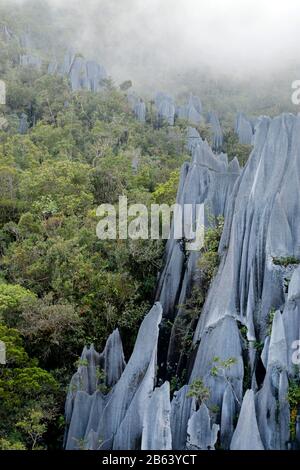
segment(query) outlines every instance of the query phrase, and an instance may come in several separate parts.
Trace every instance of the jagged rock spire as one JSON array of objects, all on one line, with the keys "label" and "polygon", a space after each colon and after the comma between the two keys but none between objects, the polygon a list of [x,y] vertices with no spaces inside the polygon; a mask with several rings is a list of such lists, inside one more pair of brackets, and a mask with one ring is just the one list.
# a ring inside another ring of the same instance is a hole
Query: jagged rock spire
[{"label": "jagged rock spire", "polygon": [[[221,448],[242,449],[285,449],[290,447],[290,411],[287,397],[290,379],[298,377],[292,359],[293,353],[292,344],[300,337],[300,291],[299,287],[300,225],[299,179],[300,171],[300,117],[285,114],[273,119],[265,117],[259,119],[253,141],[253,149],[248,162],[241,173],[236,159],[229,163],[225,155],[216,156],[195,130],[188,130],[188,145],[192,153],[192,162],[183,164],[176,202],[206,203],[215,215],[224,214],[225,224],[219,249],[220,263],[217,273],[211,285],[194,334],[194,352],[189,365],[189,385],[184,385],[174,396],[170,407],[168,383],[155,390],[158,331],[164,307],[164,318],[174,321],[165,359],[175,366],[180,354],[176,349],[176,323],[182,313],[180,305],[189,294],[191,286],[200,281],[195,278],[199,253],[187,254],[180,243],[171,236],[166,247],[165,265],[158,284],[157,297],[161,303],[156,304],[142,323],[132,356],[124,371],[119,352],[119,371],[112,381],[119,379],[107,395],[97,391],[92,365],[101,361],[94,350],[84,350],[82,358],[88,361],[88,366],[81,365],[72,380],[66,406],[66,414],[69,431],[67,435],[67,448],[78,448],[77,440],[84,439],[86,448],[119,449],[151,448],[196,449],[214,448],[218,435]],[[187,397],[191,385],[197,378],[210,391],[208,400],[196,411],[195,400]],[[212,374],[212,366],[217,356],[222,366]],[[296,447],[299,439],[299,416],[295,433],[297,437],[292,446]],[[160,443],[156,440],[152,430],[156,430]],[[238,413],[238,423],[234,430],[235,417]]]},{"label": "jagged rock spire", "polygon": [[262,443],[258,428],[256,415],[254,398],[254,394],[253,390],[247,390],[244,397],[237,425],[231,441],[230,450],[264,450],[264,447]]}]

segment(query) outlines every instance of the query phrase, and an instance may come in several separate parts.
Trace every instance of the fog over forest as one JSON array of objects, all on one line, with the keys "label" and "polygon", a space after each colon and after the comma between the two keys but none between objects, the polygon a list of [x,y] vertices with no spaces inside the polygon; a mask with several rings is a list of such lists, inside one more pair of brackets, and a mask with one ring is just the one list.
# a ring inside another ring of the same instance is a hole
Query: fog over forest
[{"label": "fog over forest", "polygon": [[[280,1],[258,0],[212,0],[208,2],[200,0],[59,0],[49,0],[42,2],[27,0],[5,0],[9,3],[27,3],[29,7],[37,3],[52,7],[56,26],[68,34],[76,49],[87,55],[101,60],[115,80],[123,80],[131,78],[139,88],[157,88],[158,83],[166,87],[181,85],[191,71],[197,75],[212,75],[217,79],[226,78],[248,80],[272,80],[288,68],[294,71],[299,63],[299,33],[300,10],[297,0]],[[293,71],[291,79],[298,78]]]}]

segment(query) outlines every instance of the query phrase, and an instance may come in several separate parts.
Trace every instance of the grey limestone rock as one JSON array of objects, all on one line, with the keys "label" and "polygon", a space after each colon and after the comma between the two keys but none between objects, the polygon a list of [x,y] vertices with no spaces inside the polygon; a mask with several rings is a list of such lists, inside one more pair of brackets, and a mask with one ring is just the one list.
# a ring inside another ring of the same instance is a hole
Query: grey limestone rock
[{"label": "grey limestone rock", "polygon": [[74,62],[75,58],[75,53],[72,51],[70,50],[66,52],[64,56],[63,62],[59,64],[58,68],[58,72],[60,75],[67,76],[70,74],[71,68]]},{"label": "grey limestone rock", "polygon": [[191,94],[190,96],[187,104],[180,106],[178,106],[176,110],[176,114],[179,119],[187,120],[190,124],[196,125],[200,124],[204,120],[202,116],[202,105],[199,97],[195,96]]},{"label": "grey limestone rock", "polygon": [[[111,340],[105,356],[119,367],[116,376],[112,375],[112,391],[104,396],[98,393],[92,366],[100,362],[102,356],[88,350],[83,353],[90,367],[82,365],[72,379],[66,403],[66,419],[70,428],[67,438],[73,447],[75,442],[85,439],[87,448],[118,449],[157,448],[169,448],[171,440],[173,449],[201,449],[214,448],[220,425],[220,447],[234,450],[291,448],[289,430],[290,412],[287,397],[290,379],[298,377],[292,360],[293,344],[300,336],[300,293],[299,270],[300,244],[300,116],[285,114],[273,119],[262,117],[257,120],[253,140],[253,149],[246,165],[241,172],[237,159],[229,163],[225,154],[216,155],[195,129],[189,127],[187,145],[193,158],[182,166],[176,202],[180,204],[189,203],[193,208],[191,214],[183,216],[184,226],[190,229],[197,221],[196,204],[203,204],[211,216],[204,216],[204,226],[214,226],[211,220],[221,214],[226,218],[219,249],[220,263],[199,316],[193,337],[193,351],[187,366],[187,383],[191,384],[196,379],[201,379],[210,392],[209,400],[196,411],[194,400],[187,398],[189,385],[184,385],[174,396],[170,408],[167,383],[155,390],[158,328],[163,313],[165,322],[172,322],[171,334],[163,337],[166,358],[160,354],[161,375],[170,370],[176,373],[180,370],[181,352],[177,345],[181,319],[185,319],[184,305],[194,288],[202,282],[198,266],[201,251],[189,252],[186,239],[175,240],[173,224],[165,252],[165,263],[159,279],[156,296],[159,301],[148,314],[141,326],[131,359],[123,371],[124,364],[120,348],[116,360],[114,350],[119,341],[117,334]],[[217,357],[219,362],[235,359],[228,368],[217,367],[217,372],[211,373]],[[164,433],[157,442],[154,434],[159,422]],[[250,388],[243,397],[243,382],[246,378]],[[157,108],[168,98],[157,96]],[[234,423],[237,412],[239,417],[235,430]],[[218,412],[210,412],[213,406],[219,408]],[[258,344],[264,345],[260,355]],[[276,311],[273,320],[270,311]],[[245,367],[249,372],[244,378]]]},{"label": "grey limestone rock", "polygon": [[22,113],[22,114],[19,121],[19,127],[18,132],[23,135],[27,133],[28,131],[29,126],[28,122],[28,118],[26,114],[24,113]]},{"label": "grey limestone rock", "polygon": [[253,126],[250,120],[248,120],[246,116],[242,113],[238,113],[236,120],[235,127],[235,131],[238,136],[240,144],[242,144],[251,145],[253,137],[254,132],[253,130]]},{"label": "grey limestone rock", "polygon": [[20,65],[23,67],[27,67],[34,68],[40,70],[42,66],[42,61],[40,57],[27,53],[29,54],[24,54],[20,56]]},{"label": "grey limestone rock", "polygon": [[104,351],[100,354],[99,359],[100,366],[105,372],[106,383],[109,388],[115,385],[121,376],[125,367],[125,362],[122,344],[120,334],[117,328],[109,337],[106,344]]},{"label": "grey limestone rock", "polygon": [[48,66],[47,71],[48,75],[55,75],[58,71],[59,64],[58,63],[55,59],[49,63]]},{"label": "grey limestone rock", "polygon": [[284,326],[282,316],[278,309],[275,313],[272,325],[272,331],[270,341],[268,356],[268,368],[275,367],[281,370],[287,370],[287,346],[286,342]]},{"label": "grey limestone rock", "polygon": [[145,123],[146,119],[146,106],[144,102],[140,99],[135,105],[134,107],[134,111],[135,115],[139,122],[144,123]]},{"label": "grey limestone rock", "polygon": [[74,59],[69,72],[69,77],[71,85],[72,90],[74,91],[78,91],[82,89],[88,89],[88,80],[86,63],[83,57],[77,56]]},{"label": "grey limestone rock", "polygon": [[66,450],[79,450],[84,444],[84,439],[89,418],[92,402],[92,396],[87,393],[83,391],[78,391],[75,396],[70,424],[69,423],[68,435],[66,443]]},{"label": "grey limestone rock", "polygon": [[237,426],[233,435],[230,446],[230,450],[264,450],[264,448],[260,435],[257,423],[256,413],[255,409],[254,392],[251,390],[247,390],[244,397],[238,421]]},{"label": "grey limestone rock", "polygon": [[222,446],[223,449],[229,449],[234,430],[234,418],[236,414],[237,408],[237,404],[232,389],[232,387],[228,384],[226,387],[223,397],[221,412],[221,419],[220,430]]},{"label": "grey limestone rock", "polygon": [[298,267],[294,272],[290,281],[288,291],[288,300],[291,301],[296,301],[300,299],[300,267]]},{"label": "grey limestone rock", "polygon": [[208,116],[208,122],[210,125],[212,130],[213,136],[213,141],[212,146],[214,150],[218,150],[222,148],[223,142],[223,133],[218,116],[216,112],[210,112]]},{"label": "grey limestone rock", "polygon": [[188,150],[192,153],[195,148],[196,148],[198,144],[201,145],[202,140],[198,131],[193,127],[188,127],[187,134],[187,146]]},{"label": "grey limestone rock", "polygon": [[55,59],[48,64],[48,74],[58,74],[69,78],[71,87],[73,91],[87,90],[93,92],[98,92],[102,90],[104,82],[107,78],[107,74],[104,67],[93,60],[87,60],[80,55],[74,53],[73,51],[69,50],[66,53],[62,62],[60,63]]},{"label": "grey limestone rock", "polygon": [[[136,411],[139,409],[142,414],[145,408],[140,401],[153,391],[156,372],[156,360],[158,333],[158,327],[160,323],[162,314],[162,308],[160,304],[156,303],[145,318],[140,328],[134,349],[130,359],[122,375],[112,391],[111,396],[104,410],[98,429],[98,435],[102,436],[104,443],[108,440],[112,439],[124,422],[124,427],[127,431],[131,429],[132,433],[124,435],[124,439],[128,439],[133,446],[133,441],[138,440],[137,436],[141,437],[142,431],[142,415]],[[121,448],[122,444],[117,437],[115,447]],[[145,390],[141,397],[138,394],[141,389]],[[134,406],[134,400],[140,404],[140,407]],[[131,420],[136,424],[131,426]]]},{"label": "grey limestone rock", "polygon": [[130,90],[127,94],[127,98],[129,105],[134,113],[139,122],[144,123],[145,123],[146,119],[146,105],[145,103],[134,91]]},{"label": "grey limestone rock", "polygon": [[170,422],[171,405],[170,402],[170,390],[169,383],[165,382],[161,387],[155,389],[148,401],[146,405],[146,411],[144,415],[141,448],[143,450],[172,450],[172,440]]},{"label": "grey limestone rock", "polygon": [[25,49],[32,49],[34,46],[34,44],[32,36],[30,32],[31,31],[24,31],[20,36],[19,40],[20,42],[21,47]]},{"label": "grey limestone rock", "polygon": [[199,410],[194,412],[189,420],[188,424],[187,435],[187,450],[214,450],[215,442],[216,444],[219,428],[219,426],[211,423],[211,420],[207,406],[203,403],[200,407]]},{"label": "grey limestone rock", "polygon": [[[134,449],[139,447],[142,437],[143,427],[154,426],[145,417],[146,408],[144,402],[148,400],[159,403],[169,403],[166,407],[162,405],[160,420],[165,416],[165,411],[170,409],[168,383],[153,395],[154,399],[150,399],[154,389],[156,374],[156,363],[158,332],[158,326],[161,320],[162,310],[160,303],[156,303],[145,318],[140,328],[135,347],[131,357],[125,368],[121,339],[117,330],[109,337],[103,353],[99,354],[92,348],[84,348],[77,372],[73,377],[70,385],[66,403],[66,421],[68,425],[65,444],[67,449],[77,449],[81,446],[90,449]],[[95,371],[97,366],[106,371],[106,384],[112,387],[109,393],[105,395],[97,389],[97,375]],[[166,437],[165,445],[170,448],[168,437]],[[163,399],[158,398],[163,394]]]},{"label": "grey limestone rock", "polygon": [[[202,336],[193,367],[190,379],[190,383],[194,380],[200,377],[211,391],[210,395],[209,404],[222,408],[223,396],[229,383],[236,400],[241,403],[242,399],[242,394],[244,371],[241,342],[240,336],[236,321],[233,317],[227,316],[206,330]],[[226,376],[223,374],[212,375],[211,372],[216,357],[221,361],[226,361],[230,359],[234,359],[234,363],[226,372]]]},{"label": "grey limestone rock", "polygon": [[0,34],[4,41],[7,42],[14,38],[14,34],[12,30],[5,24],[1,24],[3,25],[0,25]]},{"label": "grey limestone rock", "polygon": [[189,419],[193,411],[195,411],[195,404],[193,399],[188,397],[189,386],[185,384],[179,391],[175,392],[173,399],[171,403],[171,422],[172,442],[172,446],[174,450],[184,450],[186,446],[187,427]]},{"label": "grey limestone rock", "polygon": [[[84,417],[85,427],[80,423],[81,434],[80,439],[83,439],[86,433],[86,429],[94,429],[95,421],[95,415],[101,416],[106,398],[102,393],[98,392],[98,385],[105,385],[111,387],[118,381],[124,369],[125,365],[124,357],[121,339],[118,330],[115,330],[110,336],[107,341],[104,351],[99,355],[95,350],[93,345],[89,348],[85,347],[80,358],[77,372],[73,376],[70,383],[66,400],[65,409],[66,424],[68,428],[68,437],[66,443],[67,448],[74,446],[74,442],[73,430],[77,428],[78,414],[83,402],[85,407],[87,403],[93,411],[90,417],[90,412],[86,411],[84,412],[89,415]],[[105,384],[99,384],[98,373],[99,369],[105,371]],[[85,392],[80,395],[80,401],[77,397],[80,392]],[[75,439],[79,439],[77,431]]]},{"label": "grey limestone rock", "polygon": [[[176,202],[182,206],[189,203],[193,208],[192,215],[184,214],[183,219],[183,226],[187,229],[185,235],[187,239],[191,238],[187,234],[191,232],[191,227],[199,222],[199,215],[196,210],[196,204],[204,205],[204,226],[209,226],[215,218],[221,215],[225,215],[230,195],[236,180],[239,176],[240,170],[238,164],[235,169],[229,167],[227,158],[224,154],[220,156],[214,154],[206,141],[202,140],[197,131],[190,128],[188,132],[188,144],[192,139],[192,163],[184,164],[182,168]],[[200,251],[185,251],[185,245],[183,241],[174,239],[174,234],[171,230],[170,238],[167,243],[165,257],[165,265],[160,277],[157,288],[156,297],[162,304],[165,318],[172,320],[176,319],[172,329],[167,361],[173,369],[179,361],[179,354],[177,340],[177,327],[185,316],[184,309],[176,306],[184,305],[199,274],[197,267],[198,261],[201,255]]]},{"label": "grey limestone rock", "polygon": [[173,98],[163,93],[160,92],[156,94],[155,101],[158,119],[164,121],[166,121],[170,126],[174,126],[175,114],[175,106]]}]

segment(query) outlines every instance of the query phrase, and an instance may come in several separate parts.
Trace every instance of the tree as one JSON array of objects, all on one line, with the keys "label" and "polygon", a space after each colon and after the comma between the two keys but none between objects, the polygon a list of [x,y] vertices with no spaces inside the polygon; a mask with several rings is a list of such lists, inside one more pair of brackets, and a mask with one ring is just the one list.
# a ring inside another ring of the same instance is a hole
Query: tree
[{"label": "tree", "polygon": [[210,392],[209,388],[205,386],[203,380],[199,378],[196,378],[191,384],[188,392],[187,397],[191,398],[195,398],[198,405],[199,406],[203,403],[205,403],[210,397]]},{"label": "tree", "polygon": [[176,201],[176,197],[179,181],[179,171],[177,170],[171,173],[169,179],[164,183],[158,185],[153,194],[153,197],[156,203],[161,204],[166,204],[173,205]]},{"label": "tree", "polygon": [[246,162],[247,162],[252,149],[251,145],[240,144],[237,136],[231,128],[230,130],[226,131],[224,135],[224,150],[227,154],[231,161],[236,156],[241,166],[245,166]]},{"label": "tree", "polygon": [[229,376],[228,373],[231,367],[237,363],[237,359],[233,357],[231,357],[225,360],[222,360],[218,357],[214,357],[213,360],[213,367],[211,368],[211,372],[210,372],[212,376],[217,377],[217,376],[222,377],[227,384],[229,384],[232,390],[234,396],[238,404],[241,405],[240,401],[237,396]]},{"label": "tree", "polygon": [[27,289],[24,288],[19,285],[15,285],[7,284],[2,282],[0,285],[0,318],[6,322],[7,324],[12,325],[17,323],[23,306],[30,305],[35,299],[35,295]]},{"label": "tree", "polygon": [[53,296],[50,294],[42,299],[37,299],[29,305],[23,307],[22,317],[20,322],[19,329],[24,337],[25,343],[34,355],[40,358],[43,364],[53,367],[56,366],[62,367],[70,363],[75,356],[77,351],[83,346],[83,339],[82,322],[73,305],[66,302],[55,303]]},{"label": "tree", "polygon": [[16,423],[16,427],[19,428],[29,442],[29,446],[31,450],[35,450],[36,446],[41,440],[47,429],[46,424],[42,422],[44,417],[42,411],[34,408],[29,410],[27,415],[20,421]]},{"label": "tree", "polygon": [[[38,366],[38,362],[34,359],[30,359],[23,346],[21,337],[17,330],[6,327],[0,323],[0,340],[3,341],[6,347],[6,365],[0,367],[0,436],[12,445],[16,442],[16,445],[28,443],[16,432],[17,424],[23,421],[25,416],[29,416],[38,403],[40,413],[42,410],[44,416],[51,416],[51,419],[57,419],[58,415],[57,402],[57,396],[59,389],[59,385],[51,374]],[[40,414],[35,414],[31,416],[32,424],[37,425],[40,418]],[[28,419],[24,422],[28,425]]]}]

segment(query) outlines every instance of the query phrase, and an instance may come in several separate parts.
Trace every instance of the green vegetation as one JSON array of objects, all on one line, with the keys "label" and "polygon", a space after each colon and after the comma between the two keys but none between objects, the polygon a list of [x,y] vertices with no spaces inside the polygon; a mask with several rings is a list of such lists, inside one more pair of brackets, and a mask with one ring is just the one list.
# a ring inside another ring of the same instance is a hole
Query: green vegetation
[{"label": "green vegetation", "polygon": [[256,340],[257,341],[252,341],[253,347],[257,352],[260,355],[262,353],[264,346],[264,342]]},{"label": "green vegetation", "polygon": [[211,370],[211,375],[216,376],[220,375],[226,377],[227,373],[227,372],[233,365],[237,363],[237,359],[232,357],[233,358],[229,358],[226,360],[222,361],[219,357],[215,357],[214,359],[213,357],[213,364],[214,364]]},{"label": "green vegetation", "polygon": [[[231,367],[237,363],[237,358],[229,358],[226,360],[222,360],[218,357],[214,357],[212,362],[212,366],[210,372],[213,377],[220,377],[224,379],[231,387],[234,395],[238,403],[240,403],[236,395],[233,387],[230,380],[229,373]],[[210,389],[205,386],[203,379],[197,377],[190,385],[187,397],[191,398],[195,398],[198,406],[206,402],[210,399],[211,393]],[[210,409],[212,413],[219,413],[219,407],[215,405],[211,405]]]},{"label": "green vegetation", "polygon": [[203,403],[205,403],[210,397],[210,391],[204,384],[202,379],[195,379],[191,384],[189,388],[189,390],[187,394],[187,397],[191,398],[195,398],[198,405],[199,406]]},{"label": "green vegetation", "polygon": [[300,384],[299,380],[291,380],[289,385],[288,396],[287,398],[290,406],[290,429],[291,439],[294,440],[296,436],[296,420],[300,410]]},{"label": "green vegetation", "polygon": [[205,288],[206,292],[207,291],[212,279],[216,273],[216,270],[219,264],[219,257],[218,250],[221,237],[223,231],[224,223],[224,217],[218,217],[215,225],[210,228],[206,229],[204,239],[204,244],[203,251],[200,258],[198,265],[201,271],[203,277],[202,284]]},{"label": "green vegetation", "polygon": [[229,160],[232,160],[236,156],[241,166],[245,166],[246,163],[252,150],[252,146],[239,143],[238,137],[232,129],[228,129],[224,134],[224,152],[228,154]]},{"label": "green vegetation", "polygon": [[[74,371],[74,365],[84,344],[94,343],[98,350],[102,349],[109,334],[118,326],[122,335],[126,355],[131,353],[140,323],[152,304],[157,275],[161,267],[164,243],[154,240],[99,240],[96,235],[96,208],[103,203],[117,204],[120,195],[126,195],[129,203],[175,203],[180,167],[188,157],[185,147],[186,123],[171,128],[165,125],[158,129],[153,114],[146,124],[140,124],[133,115],[124,92],[107,79],[103,92],[96,94],[85,91],[72,93],[66,77],[46,75],[47,50],[63,51],[63,38],[54,25],[45,24],[49,17],[42,6],[36,9],[31,5],[22,16],[18,8],[0,7],[1,20],[19,36],[29,27],[40,45],[38,52],[45,62],[40,70],[19,67],[19,56],[22,51],[17,40],[5,42],[0,33],[0,78],[7,83],[7,104],[0,107],[0,118],[5,120],[5,126],[0,127],[0,338],[7,346],[7,365],[0,365],[0,448],[60,448],[63,433],[62,418],[66,387]],[[28,115],[29,131],[24,135],[18,134],[21,113]],[[107,392],[103,371],[99,371],[99,390]]]},{"label": "green vegetation", "polygon": [[[118,87],[109,79],[101,93],[71,92],[67,78],[46,74],[46,64],[55,52],[58,60],[62,59],[68,40],[54,21],[45,3],[32,1],[24,7],[2,2],[0,6],[1,23],[9,26],[16,36],[6,42],[0,33],[0,79],[5,81],[7,88],[7,103],[0,106],[0,340],[6,344],[7,363],[0,366],[0,449],[56,449],[61,447],[64,423],[62,415],[66,388],[84,344],[94,343],[98,350],[102,349],[109,334],[118,327],[121,331],[126,357],[131,352],[140,323],[152,304],[157,275],[161,268],[164,245],[160,240],[99,240],[96,235],[96,208],[103,203],[117,204],[120,195],[127,195],[129,203],[175,203],[181,164],[189,158],[185,146],[187,122],[178,122],[171,128],[164,124],[158,128],[153,108],[148,114],[146,124],[138,123],[130,109],[125,93],[132,83],[128,80]],[[209,286],[219,264],[218,248],[223,228],[223,218],[218,218],[206,232],[204,247],[200,258],[201,288],[195,286],[184,307],[185,315],[178,325],[178,346],[187,358],[192,346],[192,330],[203,306]],[[221,118],[226,127],[224,149],[232,159],[235,155],[244,166],[252,147],[239,145],[235,134],[226,128],[233,123],[232,99],[247,112],[253,110],[243,106],[247,102],[248,88],[236,86],[229,101],[228,84],[223,81],[212,87],[210,78],[188,80],[182,75],[185,102],[188,88],[201,96],[207,109],[221,109]],[[43,62],[40,70],[20,67],[20,54],[25,52],[18,39],[27,29],[32,32],[38,45],[36,50]],[[209,399],[209,391],[199,378],[191,386],[189,396],[194,396],[200,404]],[[232,363],[215,362],[212,373],[226,375]],[[18,133],[21,113],[27,114],[29,128],[25,136]],[[199,130],[202,137],[211,142],[211,128],[201,123]],[[179,387],[186,372],[183,364],[180,376],[173,376],[172,390]],[[104,371],[98,370],[99,390],[107,394]],[[299,260],[290,258],[277,264],[298,264]],[[273,106],[273,101],[264,103],[267,109]],[[253,104],[261,103],[261,95]],[[76,365],[87,365],[79,361]]]},{"label": "green vegetation", "polygon": [[269,313],[268,320],[267,334],[270,336],[271,336],[272,330],[273,320],[275,315],[276,309],[274,308],[272,308]]},{"label": "green vegetation", "polygon": [[159,204],[166,204],[170,205],[174,204],[176,200],[176,196],[179,182],[179,177],[180,175],[178,170],[171,172],[170,178],[166,182],[159,185],[156,189],[153,194],[154,200]]},{"label": "green vegetation", "polygon": [[176,384],[180,384],[185,380],[186,366],[186,362],[194,347],[193,340],[193,334],[197,320],[201,313],[210,284],[216,272],[219,262],[218,248],[223,229],[224,223],[223,217],[219,217],[215,220],[211,221],[212,226],[205,231],[204,244],[198,264],[200,271],[199,278],[201,282],[197,282],[192,286],[186,301],[183,305],[177,305],[182,313],[175,318],[173,334],[176,334],[176,348],[180,359],[179,364],[169,364],[170,379],[174,390],[176,389]]},{"label": "green vegetation", "polygon": [[25,439],[29,441],[29,446],[31,450],[35,450],[37,445],[42,439],[47,429],[45,422],[43,422],[44,417],[42,412],[38,410],[33,409],[29,410],[29,414],[21,421],[16,424],[16,427],[21,430],[21,432],[25,435]]},{"label": "green vegetation", "polygon": [[[59,396],[59,384],[52,374],[40,368],[36,359],[31,359],[26,352],[19,332],[0,323],[0,340],[4,342],[6,346],[6,365],[1,365],[0,372],[0,434],[1,436],[0,445],[3,449],[8,448],[14,448],[18,449],[24,446],[31,448],[35,447],[37,441],[40,441],[47,427],[55,426],[58,427],[61,420],[59,405],[60,401]],[[36,431],[32,430],[33,433],[37,432],[37,428],[41,425],[40,430],[44,430],[38,439],[30,439],[29,433],[30,421]],[[44,446],[45,442],[40,444]]]},{"label": "green vegetation", "polygon": [[274,257],[273,260],[273,264],[285,267],[287,267],[290,265],[296,265],[300,264],[300,260],[298,258],[291,256],[287,256],[289,257],[282,257],[278,258]]},{"label": "green vegetation", "polygon": [[235,392],[234,386],[233,386],[229,372],[230,372],[231,367],[237,364],[237,359],[233,357],[231,357],[225,360],[222,360],[217,356],[213,358],[211,372],[210,370],[211,375],[215,377],[219,377],[223,378],[225,382],[229,385],[230,385],[232,392],[237,402],[241,405],[241,404]]},{"label": "green vegetation", "polygon": [[7,322],[16,321],[19,315],[21,310],[26,304],[30,304],[34,301],[35,297],[33,293],[19,285],[13,285],[2,283],[0,283],[0,318]]}]

